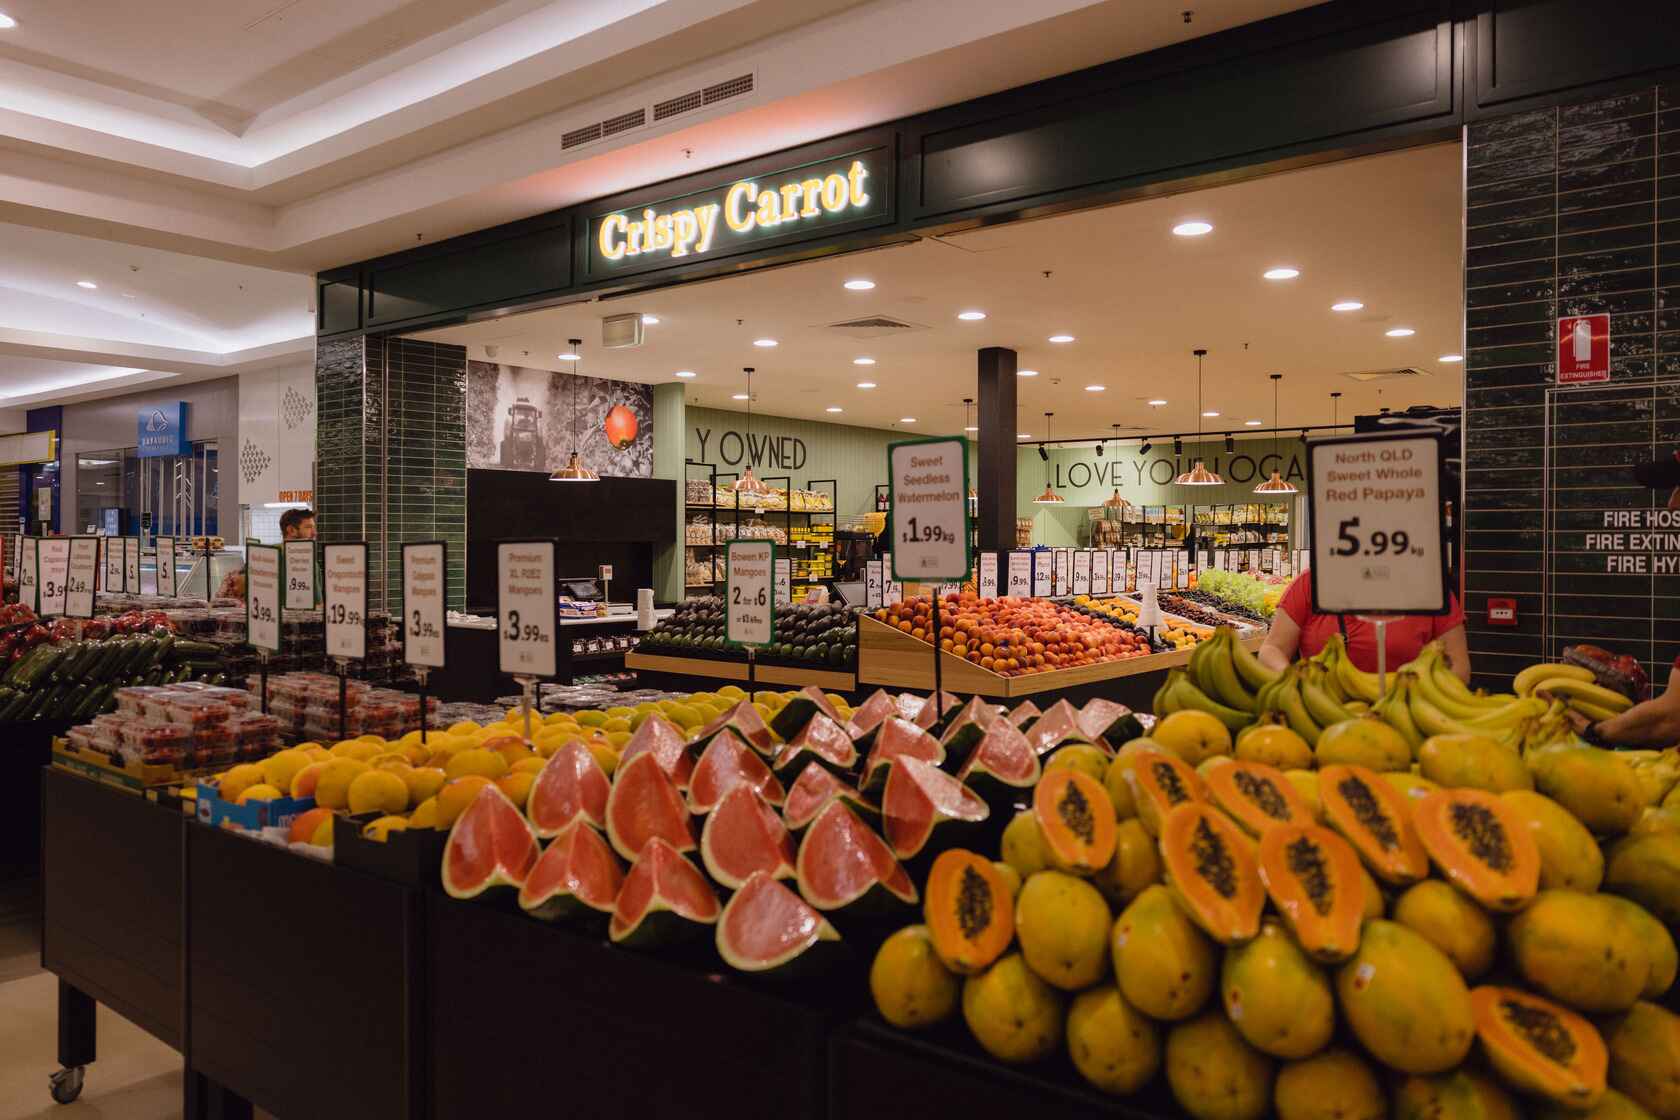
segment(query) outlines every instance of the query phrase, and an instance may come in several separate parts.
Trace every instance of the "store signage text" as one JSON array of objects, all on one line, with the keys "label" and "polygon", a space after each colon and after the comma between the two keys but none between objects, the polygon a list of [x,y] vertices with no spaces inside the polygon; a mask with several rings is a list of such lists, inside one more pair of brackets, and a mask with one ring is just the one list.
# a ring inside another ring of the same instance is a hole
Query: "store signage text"
[{"label": "store signage text", "polygon": [[1093,485],[1102,488],[1149,484],[1168,486],[1177,476],[1190,468],[1194,459],[1201,458],[1209,469],[1224,476],[1228,481],[1240,484],[1266,478],[1275,467],[1287,481],[1299,481],[1305,477],[1300,455],[1292,454],[1286,457],[1269,453],[1258,456],[1247,455],[1162,457],[1144,460],[1098,459],[1093,462],[1055,463],[1051,485],[1055,490],[1080,489]]},{"label": "store signage text", "polygon": [[1587,532],[1584,536],[1585,550],[1605,553],[1605,572],[1616,574],[1680,574],[1680,512],[1662,509],[1605,510],[1603,517],[1605,532]]},{"label": "store signage text", "polygon": [[187,406],[186,402],[177,401],[166,404],[141,407],[138,416],[137,458],[187,455],[191,452],[185,428]]},{"label": "store signage text", "polygon": [[852,159],[844,169],[823,173],[821,165],[783,173],[781,180],[740,180],[724,188],[683,199],[684,205],[663,209],[654,207],[610,213],[598,219],[594,238],[596,249],[604,260],[614,262],[656,253],[675,259],[711,252],[723,230],[739,237],[788,225],[865,208],[871,200],[869,169],[862,159]]},{"label": "store signage text", "polygon": [[[744,461],[757,468],[768,466],[779,469],[798,470],[805,466],[808,450],[804,440],[794,436],[744,433],[733,430],[725,430],[718,435],[717,452],[722,464],[739,467]],[[699,461],[707,461],[707,446],[712,436],[712,429],[695,427],[694,431],[700,450]]]}]

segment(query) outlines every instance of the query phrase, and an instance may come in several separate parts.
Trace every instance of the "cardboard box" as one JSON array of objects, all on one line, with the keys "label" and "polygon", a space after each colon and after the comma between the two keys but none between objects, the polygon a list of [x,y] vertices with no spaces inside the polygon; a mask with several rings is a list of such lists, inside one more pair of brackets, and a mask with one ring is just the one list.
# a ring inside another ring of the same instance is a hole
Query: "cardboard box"
[{"label": "cardboard box", "polygon": [[437,887],[441,882],[442,855],[448,836],[448,831],[429,828],[391,832],[384,843],[364,838],[362,829],[383,814],[366,813],[353,815],[340,814],[335,817],[333,829],[333,862],[338,865],[363,871],[388,880],[415,887]]},{"label": "cardboard box", "polygon": [[314,797],[302,798],[284,797],[266,801],[256,801],[242,805],[222,799],[219,794],[219,781],[200,780],[197,785],[197,818],[200,823],[214,827],[231,827],[252,832],[261,832],[267,829],[287,829],[295,816],[315,807]]},{"label": "cardboard box", "polygon": [[198,777],[212,771],[177,768],[173,766],[128,762],[102,753],[77,748],[64,739],[54,739],[52,747],[52,761],[54,765],[118,788],[137,793],[196,781]]}]

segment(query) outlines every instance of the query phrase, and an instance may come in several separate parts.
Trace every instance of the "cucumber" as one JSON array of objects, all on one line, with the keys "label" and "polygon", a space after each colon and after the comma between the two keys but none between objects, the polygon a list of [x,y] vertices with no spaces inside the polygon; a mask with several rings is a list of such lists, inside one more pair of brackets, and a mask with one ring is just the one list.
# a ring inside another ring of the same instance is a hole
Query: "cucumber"
[{"label": "cucumber", "polygon": [[50,647],[44,644],[33,648],[12,664],[0,680],[9,685],[27,690],[28,686],[23,683],[25,673],[30,672],[49,655]]},{"label": "cucumber", "polygon": [[46,683],[52,670],[59,662],[66,651],[64,647],[48,645],[43,645],[38,652],[25,658],[25,663],[16,680],[12,682],[18,687],[33,691],[38,685]]},{"label": "cucumber", "polygon": [[92,682],[102,682],[110,678],[112,668],[126,640],[122,638],[111,638],[98,643],[97,656],[91,657],[83,674]]},{"label": "cucumber", "polygon": [[224,648],[218,644],[176,637],[172,644],[172,651],[177,658],[188,659],[197,659],[220,658]]}]

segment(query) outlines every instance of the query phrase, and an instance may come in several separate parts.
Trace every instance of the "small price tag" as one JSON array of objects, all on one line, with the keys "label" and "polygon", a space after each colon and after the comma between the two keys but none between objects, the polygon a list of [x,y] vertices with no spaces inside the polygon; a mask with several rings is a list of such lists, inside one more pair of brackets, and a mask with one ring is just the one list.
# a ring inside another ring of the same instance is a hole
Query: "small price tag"
[{"label": "small price tag", "polygon": [[517,676],[552,677],[557,672],[558,614],[555,568],[555,545],[553,541],[500,542],[497,546],[498,584],[499,662],[501,672]]},{"label": "small price tag", "polygon": [[865,562],[866,604],[867,609],[876,609],[884,605],[884,563],[878,560]]},{"label": "small price tag", "polygon": [[43,539],[39,545],[40,582],[39,597],[40,604],[39,613],[46,617],[66,614],[66,598],[69,569],[71,539],[58,537]]},{"label": "small price tag", "polygon": [[756,647],[770,644],[774,638],[776,560],[774,543],[762,540],[732,541],[726,547],[726,637],[729,642],[739,645]]},{"label": "small price tag", "polygon": [[967,489],[967,443],[966,439],[936,438],[895,443],[888,446],[891,538],[894,545],[892,576],[898,580],[966,579],[970,571]]},{"label": "small price tag", "polygon": [[101,551],[103,559],[103,587],[108,592],[117,592],[123,590],[123,572],[121,538],[101,537]]},{"label": "small price tag", "polygon": [[66,585],[65,614],[75,618],[93,618],[95,602],[95,587],[98,574],[98,537],[77,537],[70,539]]},{"label": "small price tag", "polygon": [[961,583],[944,582],[940,584],[938,588],[938,594],[942,599],[951,596],[961,594]]},{"label": "small price tag", "polygon": [[1055,549],[1053,553],[1054,559],[1052,595],[1066,595],[1070,593],[1071,575],[1071,551],[1067,549]]},{"label": "small price tag", "polygon": [[286,610],[312,610],[315,606],[315,540],[298,540],[283,542],[285,577],[286,581],[284,604]]},{"label": "small price tag", "polygon": [[888,580],[885,585],[884,592],[884,605],[891,606],[903,602],[903,583],[895,580]]},{"label": "small price tag", "polygon": [[[327,544],[323,550],[324,590],[325,650],[328,657],[366,660],[367,569],[368,550],[365,542]],[[290,588],[290,575],[288,571],[286,587]]]},{"label": "small price tag", "polygon": [[1110,584],[1114,554],[1113,550],[1101,550],[1094,553],[1091,576],[1091,595],[1106,595],[1110,593]]},{"label": "small price tag", "polygon": [[1320,613],[1442,614],[1450,609],[1440,481],[1440,440],[1432,434],[1398,433],[1317,440],[1308,444],[1309,511],[1313,608]]},{"label": "small price tag", "polygon": [[406,543],[402,547],[403,577],[403,660],[410,665],[441,669],[445,664],[447,593],[447,551],[445,542]]},{"label": "small price tag", "polygon": [[20,543],[19,569],[18,573],[19,601],[39,613],[40,605],[38,581],[40,576],[39,563],[39,539],[31,536],[22,536]]},{"label": "small price tag", "polygon": [[1044,550],[1036,550],[1030,553],[1032,560],[1032,596],[1042,598],[1053,596],[1053,552]]},{"label": "small price tag", "polygon": [[123,542],[123,590],[130,594],[142,594],[141,577],[141,540],[137,537],[124,537]]},{"label": "small price tag", "polygon": [[247,643],[256,648],[276,653],[281,649],[282,556],[279,546],[249,544],[246,549],[247,629]]},{"label": "small price tag", "polygon": [[1033,552],[1029,550],[1012,550],[1008,556],[1008,563],[1006,593],[1007,597],[1030,597],[1033,592]]},{"label": "small price tag", "polygon": [[1075,595],[1087,595],[1091,594],[1092,574],[1092,553],[1088,550],[1080,550],[1073,553],[1071,593]]},{"label": "small price tag", "polygon": [[156,546],[157,584],[157,594],[166,597],[174,597],[178,596],[176,561],[176,540],[172,537],[160,536]]},{"label": "small price tag", "polygon": [[778,608],[791,605],[791,560],[787,558],[778,558],[775,562],[775,601]]},{"label": "small price tag", "polygon": [[982,599],[996,599],[999,594],[999,579],[998,556],[997,552],[982,552],[979,557],[977,587],[978,597]]}]

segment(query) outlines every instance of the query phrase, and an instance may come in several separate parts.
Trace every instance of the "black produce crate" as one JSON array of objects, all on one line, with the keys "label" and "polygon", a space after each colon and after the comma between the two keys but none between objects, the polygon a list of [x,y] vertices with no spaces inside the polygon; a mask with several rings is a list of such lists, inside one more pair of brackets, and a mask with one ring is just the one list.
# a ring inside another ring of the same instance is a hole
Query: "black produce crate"
[{"label": "black produce crate", "polygon": [[[881,1120],[885,1105],[895,1114],[1019,1120],[1023,1117],[1053,1116],[1060,1120],[1087,1118],[1110,1120],[1185,1120],[1186,1114],[1173,1101],[1160,1074],[1141,1092],[1124,1098],[1099,1093],[1077,1074],[1063,1047],[1052,1057],[1031,1066],[1008,1066],[990,1057],[970,1038],[959,1019],[927,1032],[902,1032],[873,1015],[854,1020],[833,1034],[828,1120]],[[1160,1028],[1163,1045],[1166,1031]]]},{"label": "black produce crate", "polygon": [[371,812],[357,815],[337,814],[333,822],[334,863],[338,866],[366,873],[410,887],[437,887],[440,883],[443,854],[449,831],[426,828],[391,832],[384,843],[364,838],[362,829],[383,814]]},{"label": "black produce crate", "polygon": [[42,772],[40,800],[43,824],[43,967],[178,1050],[182,1048],[183,836],[187,823],[177,804],[168,806],[50,766]]},{"label": "black produce crate", "polygon": [[300,856],[277,846],[193,823],[186,828],[189,1064],[196,1071],[276,1117],[316,1120],[415,1120],[424,1115],[421,1037],[426,973],[418,891],[360,872]]},{"label": "black produce crate", "polygon": [[69,726],[67,721],[0,722],[0,882],[34,878],[40,871],[42,827],[42,798],[40,775],[51,760],[51,744],[54,737],[63,735]]},{"label": "black produce crate", "polygon": [[463,903],[435,891],[426,895],[430,999],[431,1119],[564,1114],[596,1119],[666,1117],[688,1120],[788,1120],[822,1116],[826,1107],[829,1034],[843,1018],[855,1014],[867,991],[860,966],[802,981],[752,982],[717,962],[709,934],[687,950],[637,951],[615,947],[604,939],[536,921],[510,910],[506,896],[494,903]]}]

